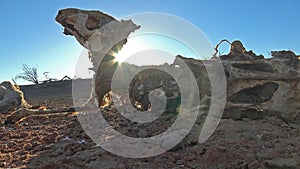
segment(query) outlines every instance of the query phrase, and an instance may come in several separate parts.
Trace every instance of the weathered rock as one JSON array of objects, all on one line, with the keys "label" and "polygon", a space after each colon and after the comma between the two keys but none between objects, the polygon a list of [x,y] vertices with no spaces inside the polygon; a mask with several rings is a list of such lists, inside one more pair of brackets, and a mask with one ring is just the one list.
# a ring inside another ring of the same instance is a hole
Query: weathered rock
[{"label": "weathered rock", "polygon": [[[241,120],[244,118],[255,119],[262,118],[266,115],[274,115],[286,120],[291,121],[300,120],[299,110],[300,108],[300,69],[298,56],[290,52],[272,52],[272,55],[276,58],[266,59],[261,55],[257,55],[251,51],[247,51],[241,42],[237,40],[231,43],[231,49],[228,55],[220,56],[224,67],[227,84],[227,99],[224,117]],[[173,78],[162,71],[149,71],[139,73],[132,81],[129,87],[131,98],[131,103],[138,103],[143,106],[141,110],[145,110],[150,107],[148,97],[150,92],[158,87],[164,90],[168,99],[168,104],[167,109],[171,107],[170,111],[175,111],[179,105],[180,95],[180,91]],[[74,9],[67,9],[59,12],[57,18],[65,18],[63,19],[57,19],[67,30],[71,30],[66,33],[74,35],[81,44],[86,43],[94,31],[102,28],[109,21],[114,21],[114,18],[100,12],[90,11],[85,11]],[[179,59],[184,61],[191,69],[197,81],[200,92],[200,99],[210,105],[211,86],[210,88],[209,76],[216,77],[215,75],[208,75],[207,68],[213,69],[215,60],[198,60],[177,56],[173,64],[157,66],[156,68],[164,68],[172,71],[179,68],[176,65]],[[107,92],[111,90],[111,86],[112,76],[118,65],[116,64],[108,64],[115,56],[106,54],[99,65],[98,62],[102,56],[97,53],[92,52],[91,59],[96,70],[95,83],[95,92],[100,103]],[[121,38],[125,39],[130,33],[139,28],[131,21],[121,21],[109,28],[112,29],[118,29],[123,26],[128,29]],[[128,72],[142,70],[141,67],[124,63],[121,70]],[[184,71],[177,73],[180,78],[184,79],[186,75]],[[89,19],[95,15],[99,16],[95,18],[107,18],[105,22],[101,22],[101,19]],[[120,49],[125,42],[119,44]]]},{"label": "weathered rock", "polygon": [[27,107],[30,105],[25,101],[23,92],[21,91],[19,87],[15,85],[8,81],[5,81],[0,84],[0,113],[3,114],[7,114],[12,111],[16,110],[21,107]]},{"label": "weathered rock", "polygon": [[55,18],[57,22],[58,22],[64,26],[64,34],[69,35],[73,35],[78,41],[82,46],[85,46],[90,37],[96,32],[96,30],[107,24],[112,21],[116,20],[112,17],[108,15],[98,11],[86,11],[78,9],[72,8],[67,8],[69,9],[60,10]]},{"label": "weathered rock", "polygon": [[229,55],[243,55],[245,51],[245,49],[242,43],[240,42],[242,41],[237,40],[231,43],[231,47]]},{"label": "weathered rock", "polygon": [[[287,120],[293,120],[300,119],[299,114],[300,102],[300,76],[299,65],[296,66],[296,69],[291,67],[288,60],[264,59],[259,60],[236,62],[223,62],[228,77],[227,82],[228,87],[227,94],[227,112],[232,111],[232,108],[237,108],[242,112],[254,112],[253,115],[262,117],[264,115],[270,114],[279,116]],[[249,117],[246,115],[241,115],[245,117]]]},{"label": "weathered rock", "polygon": [[231,46],[229,54],[220,56],[221,61],[222,60],[239,61],[244,61],[251,60],[262,59],[265,58],[261,55],[256,55],[252,50],[248,51],[247,52],[241,41],[237,40],[236,40],[231,43]]},{"label": "weathered rock", "polygon": [[271,51],[271,56],[272,54],[273,58],[278,59],[286,59],[288,60],[291,67],[297,69],[297,64],[298,66],[300,56],[297,56],[294,52],[290,51],[286,51],[284,50],[282,51]]},{"label": "weathered rock", "polygon": [[[291,67],[289,63],[291,60],[265,59],[258,59],[260,60],[237,61],[223,60],[223,63],[227,80],[227,99],[224,116],[226,118],[232,118],[240,120],[244,118],[256,119],[261,118],[266,115],[275,115],[286,120],[291,121],[300,120],[299,112],[300,106],[300,65],[297,64],[296,69]],[[201,93],[206,93],[203,95],[209,95],[209,80],[204,72],[201,62],[193,59],[185,59],[185,62],[191,67],[198,67],[198,70],[192,69],[197,80]],[[200,75],[201,78],[197,78],[196,74]],[[210,61],[201,61],[204,62],[214,62],[209,60]]]},{"label": "weathered rock", "polygon": [[102,103],[102,101],[105,94],[110,91],[110,84],[112,76],[118,64],[117,62],[112,62],[113,58],[112,53],[115,53],[119,51],[127,41],[128,35],[141,27],[137,25],[130,20],[123,20],[119,21],[112,17],[99,11],[88,11],[77,9],[71,8],[67,8],[59,11],[58,15],[56,17],[56,21],[60,23],[65,29],[64,33],[67,35],[71,35],[75,36],[79,43],[90,51],[90,58],[92,62],[94,67],[91,69],[96,72],[94,77],[95,81],[95,92],[97,96],[99,104],[100,106]]}]

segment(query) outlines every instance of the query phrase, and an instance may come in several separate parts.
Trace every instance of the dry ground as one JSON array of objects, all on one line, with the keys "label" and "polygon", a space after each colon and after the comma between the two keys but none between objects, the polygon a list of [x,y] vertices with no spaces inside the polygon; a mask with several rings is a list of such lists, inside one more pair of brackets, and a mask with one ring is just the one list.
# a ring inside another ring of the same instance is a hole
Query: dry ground
[{"label": "dry ground", "polygon": [[[27,168],[55,169],[64,168],[88,168],[92,169],[113,168],[175,168],[213,168],[240,168],[244,169],[251,168],[299,168],[300,160],[300,124],[296,124],[286,123],[275,117],[268,117],[261,120],[252,121],[248,119],[244,119],[241,121],[236,121],[229,119],[223,119],[214,134],[208,141],[203,144],[198,144],[174,151],[170,151],[157,156],[143,159],[133,159],[121,157],[104,151],[101,147],[97,147],[85,133],[78,121],[74,112],[67,114],[61,114],[29,117],[25,119],[17,124],[0,127],[0,167],[6,168],[10,167]],[[28,102],[34,105],[44,105],[50,108],[68,107],[73,105],[70,82],[66,82],[55,86],[38,87],[32,86],[22,87]]]}]

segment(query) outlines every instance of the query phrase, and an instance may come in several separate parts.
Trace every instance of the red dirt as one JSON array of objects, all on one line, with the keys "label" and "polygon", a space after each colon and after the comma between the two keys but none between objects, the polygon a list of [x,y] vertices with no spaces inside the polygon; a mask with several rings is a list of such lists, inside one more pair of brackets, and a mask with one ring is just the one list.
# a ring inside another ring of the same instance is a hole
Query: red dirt
[{"label": "red dirt", "polygon": [[[86,135],[78,121],[75,113],[72,114],[62,114],[28,117],[17,124],[0,127],[0,167],[37,168],[43,169],[74,168],[88,168],[90,169],[97,168],[170,168],[272,168],[273,164],[281,163],[279,159],[286,159],[295,162],[294,167],[297,168],[300,161],[300,124],[288,124],[275,117],[268,117],[262,120],[257,120],[253,121],[246,119],[242,121],[236,121],[224,118],[211,138],[203,144],[198,144],[174,151],[170,151],[154,157],[139,159],[133,159],[121,157],[107,152],[98,146]],[[25,97],[29,103],[35,105],[44,105],[52,108],[65,107],[69,107],[73,105],[72,99],[69,88],[64,94],[51,95],[51,90],[58,90],[52,87],[43,90],[50,95],[40,95],[35,97],[30,88],[24,89]],[[62,87],[71,87],[67,85]]]}]

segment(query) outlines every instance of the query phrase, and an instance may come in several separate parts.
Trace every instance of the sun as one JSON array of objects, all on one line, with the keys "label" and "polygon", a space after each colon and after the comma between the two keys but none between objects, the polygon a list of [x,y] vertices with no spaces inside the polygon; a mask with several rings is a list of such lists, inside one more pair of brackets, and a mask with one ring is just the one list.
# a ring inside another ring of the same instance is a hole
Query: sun
[{"label": "sun", "polygon": [[127,58],[128,58],[134,54],[138,52],[146,49],[147,48],[145,42],[144,43],[141,39],[135,38],[134,37],[129,39],[128,39],[126,44],[123,47],[123,48],[116,53],[114,53],[115,59],[116,61],[120,63],[125,62]]},{"label": "sun", "polygon": [[115,61],[121,63],[125,61],[127,57],[126,56],[128,55],[124,54],[125,53],[120,51],[122,50],[118,51],[118,52],[114,54],[115,58]]}]

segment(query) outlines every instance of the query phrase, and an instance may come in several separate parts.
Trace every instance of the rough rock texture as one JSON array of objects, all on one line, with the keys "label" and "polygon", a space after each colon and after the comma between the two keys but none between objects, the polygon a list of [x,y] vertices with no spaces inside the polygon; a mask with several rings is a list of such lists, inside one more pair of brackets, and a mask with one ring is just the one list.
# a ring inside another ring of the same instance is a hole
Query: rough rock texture
[{"label": "rough rock texture", "polygon": [[[227,99],[224,117],[226,118],[241,119],[245,118],[256,119],[261,118],[265,115],[275,115],[283,119],[292,121],[300,119],[299,111],[300,107],[300,69],[298,56],[290,51],[284,51],[272,52],[274,58],[266,59],[261,55],[257,55],[251,51],[247,51],[241,42],[237,40],[231,43],[231,49],[229,55],[219,56],[224,66],[227,84]],[[132,81],[129,87],[131,103],[136,104],[136,107],[142,110],[147,110],[152,105],[149,105],[149,95],[150,91],[158,87],[165,91],[171,109],[178,107],[178,100],[180,100],[180,93],[174,79],[170,77],[162,71],[149,71],[139,73]],[[101,27],[109,21],[115,20],[113,18],[100,12],[71,9],[60,10],[56,20],[63,25],[68,32],[64,33],[74,35],[81,44],[86,41],[96,29],[101,29]],[[213,67],[215,60],[198,60],[177,56],[173,64],[157,66],[156,68],[166,67],[171,70],[179,69],[176,66],[178,59],[183,60],[190,68],[193,72],[198,84],[200,91],[200,99],[209,106],[210,90],[210,84],[206,68],[203,64]],[[117,64],[109,62],[115,58],[111,55],[107,54],[99,65],[96,61],[100,56],[92,52],[92,62],[100,67],[94,67],[97,73],[95,79],[96,84],[95,86],[96,94],[100,103],[107,92],[111,90],[112,75],[117,68]],[[131,21],[121,21],[120,24],[125,26],[128,30],[122,38],[126,38],[130,33],[139,28]],[[141,69],[141,67],[124,63],[122,67],[123,71],[128,72]],[[182,77],[183,79],[186,72],[182,72]],[[107,18],[105,19],[90,19],[93,18]],[[125,24],[121,22],[128,22],[129,26]],[[118,29],[118,25],[117,27],[111,29]],[[100,21],[105,20],[105,22]]]},{"label": "rough rock texture", "polygon": [[261,59],[265,58],[261,55],[256,55],[252,50],[248,51],[247,52],[241,41],[237,40],[233,42],[232,41],[231,46],[230,53],[228,55],[224,55],[220,58],[223,60],[240,61],[251,60]]},{"label": "rough rock texture", "polygon": [[28,107],[29,105],[24,99],[24,95],[23,93],[18,86],[15,85],[8,81],[5,81],[0,84],[0,114],[8,114],[8,113],[17,109],[21,107]]},{"label": "rough rock texture", "polygon": [[105,94],[110,91],[110,87],[109,83],[112,79],[111,78],[118,64],[117,62],[113,62],[114,57],[112,55],[120,50],[127,41],[128,35],[141,27],[137,25],[130,20],[123,20],[119,21],[112,17],[99,11],[87,11],[78,9],[70,8],[59,11],[58,15],[56,17],[56,21],[60,23],[64,28],[64,33],[67,35],[71,35],[75,36],[79,43],[90,51],[90,59],[95,67],[91,68],[95,73],[95,92],[94,92],[97,96],[99,104],[100,106],[102,103],[102,101]]},{"label": "rough rock texture", "polygon": [[76,37],[79,43],[83,46],[85,46],[89,38],[97,31],[94,30],[98,29],[108,23],[115,20],[114,18],[108,15],[98,11],[86,11],[78,9],[73,8],[69,8],[64,10],[60,10],[58,14],[55,19],[58,22],[64,26],[64,34],[68,35],[72,35]]},{"label": "rough rock texture", "polygon": [[[300,90],[299,64],[296,69],[289,66],[289,61],[270,59],[269,60],[249,61],[238,63],[223,63],[228,73],[228,102],[227,109],[241,107],[238,109],[245,111],[252,110],[257,117],[262,117],[263,114],[273,114],[291,120],[299,120],[300,96],[299,98]],[[237,118],[242,118],[242,116],[247,116],[247,114],[243,113]]]}]

